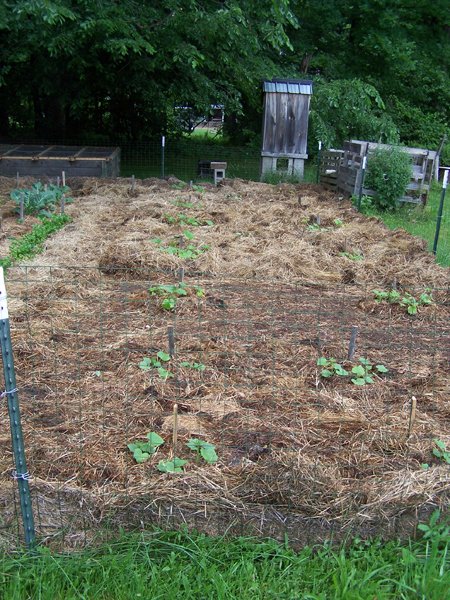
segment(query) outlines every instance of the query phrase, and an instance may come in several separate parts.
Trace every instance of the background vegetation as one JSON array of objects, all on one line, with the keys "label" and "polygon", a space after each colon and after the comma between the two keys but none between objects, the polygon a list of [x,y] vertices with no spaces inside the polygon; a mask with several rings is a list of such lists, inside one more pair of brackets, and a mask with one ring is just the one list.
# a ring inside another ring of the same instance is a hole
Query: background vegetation
[{"label": "background vegetation", "polygon": [[[194,114],[207,114],[211,104],[225,104],[227,136],[235,143],[258,143],[262,105],[261,80],[276,76],[314,79],[311,121],[310,152],[319,138],[331,146],[351,137],[436,148],[448,128],[450,119],[450,17],[446,0],[397,0],[362,0],[357,3],[350,0],[162,0],[158,3],[133,0],[0,0],[0,134],[1,138],[88,139],[93,143],[144,140],[163,133],[180,133],[185,125],[174,107],[189,106]],[[446,144],[445,160],[450,161],[450,144]]]}]

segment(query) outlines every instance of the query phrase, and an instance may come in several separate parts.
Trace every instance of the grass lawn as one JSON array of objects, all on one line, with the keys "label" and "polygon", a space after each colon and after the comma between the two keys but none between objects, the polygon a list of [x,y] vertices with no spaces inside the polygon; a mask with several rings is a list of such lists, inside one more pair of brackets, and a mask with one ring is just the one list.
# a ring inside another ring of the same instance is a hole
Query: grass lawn
[{"label": "grass lawn", "polygon": [[[436,185],[432,188],[426,207],[418,206],[403,206],[398,211],[390,213],[383,213],[372,210],[366,211],[366,214],[376,215],[382,218],[383,222],[391,229],[402,228],[414,235],[422,238],[428,242],[428,247],[430,251],[432,250],[436,227],[436,223],[442,188]],[[450,190],[446,194],[436,257],[438,263],[444,266],[450,266]]]},{"label": "grass lawn", "polygon": [[448,600],[450,596],[449,547],[448,535],[441,526],[429,539],[407,543],[373,541],[369,543],[355,540],[351,546],[336,548],[326,545],[295,552],[286,545],[246,538],[228,540],[183,532],[153,532],[127,535],[109,544],[70,555],[56,555],[45,549],[33,555],[0,556],[0,595],[3,600],[38,598],[42,600],[90,600],[145,599],[246,600],[268,599],[317,600],[333,599],[352,600],[398,600],[405,599]]}]

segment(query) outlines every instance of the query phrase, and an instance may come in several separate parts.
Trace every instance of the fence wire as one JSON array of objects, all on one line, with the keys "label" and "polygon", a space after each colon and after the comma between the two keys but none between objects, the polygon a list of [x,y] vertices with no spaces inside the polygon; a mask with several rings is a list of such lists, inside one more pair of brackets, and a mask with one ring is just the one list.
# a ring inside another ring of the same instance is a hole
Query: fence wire
[{"label": "fence wire", "polygon": [[[163,295],[150,295],[150,287],[177,284],[176,273],[137,270],[57,267],[47,266],[10,268],[7,283],[16,370],[37,535],[40,541],[58,548],[79,548],[120,529],[156,525],[175,527],[182,523],[207,532],[287,536],[294,542],[309,543],[335,536],[380,534],[386,537],[411,532],[413,527],[436,506],[447,506],[450,483],[449,467],[436,439],[450,447],[449,414],[449,360],[450,354],[449,287],[429,291],[434,301],[413,317],[387,303],[375,303],[371,289],[341,285],[287,284],[275,281],[216,279],[203,274],[185,274],[186,296],[179,296],[174,310],[163,310]],[[5,548],[15,547],[22,539],[16,484],[11,477],[12,453],[6,405],[0,405],[1,475],[0,544]],[[129,444],[145,443],[149,432],[157,433],[164,441],[144,463],[136,462]],[[209,462],[186,445],[193,438],[214,445],[218,460]],[[163,472],[175,456],[187,461],[178,473]],[[348,360],[350,336],[353,326],[358,326],[354,358]],[[366,377],[364,384],[351,382]]]}]

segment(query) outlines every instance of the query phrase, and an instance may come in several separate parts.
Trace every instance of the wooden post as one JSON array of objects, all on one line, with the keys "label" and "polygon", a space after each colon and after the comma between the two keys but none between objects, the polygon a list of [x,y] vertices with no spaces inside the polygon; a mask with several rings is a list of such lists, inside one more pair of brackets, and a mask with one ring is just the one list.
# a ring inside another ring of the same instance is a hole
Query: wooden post
[{"label": "wooden post", "polygon": [[182,267],[180,267],[178,273],[178,278],[180,283],[183,283],[184,279],[184,268]]},{"label": "wooden post", "polygon": [[16,186],[18,189],[19,185],[19,172],[17,172],[16,175]]},{"label": "wooden post", "polygon": [[62,184],[64,188],[66,184],[65,174],[65,171],[62,171]]}]

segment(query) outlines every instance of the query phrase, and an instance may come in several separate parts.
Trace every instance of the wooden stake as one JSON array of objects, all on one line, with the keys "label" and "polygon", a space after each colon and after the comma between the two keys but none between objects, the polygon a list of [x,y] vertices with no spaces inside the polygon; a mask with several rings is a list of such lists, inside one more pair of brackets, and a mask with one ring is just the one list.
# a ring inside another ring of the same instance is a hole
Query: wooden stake
[{"label": "wooden stake", "polygon": [[57,176],[57,180],[56,183],[57,187],[60,187],[60,178],[61,177]]},{"label": "wooden stake", "polygon": [[66,184],[65,174],[65,171],[62,171],[62,184],[64,188]]},{"label": "wooden stake", "polygon": [[133,194],[135,190],[135,176],[133,173],[132,178],[132,183],[131,190]]},{"label": "wooden stake", "polygon": [[358,326],[353,325],[351,330],[351,334],[348,352],[348,356],[347,357],[349,361],[352,361],[355,353],[356,344],[356,340],[358,332]]},{"label": "wooden stake", "polygon": [[416,416],[416,411],[417,401],[415,396],[412,396],[411,401],[410,413],[409,418],[409,425],[408,427],[407,440],[410,436],[415,422]]},{"label": "wooden stake", "polygon": [[183,283],[184,279],[184,268],[182,267],[181,266],[178,272],[178,278],[180,283]]},{"label": "wooden stake", "polygon": [[16,186],[18,189],[19,185],[19,172],[17,172],[16,175]]},{"label": "wooden stake", "polygon": [[60,212],[62,216],[65,212],[65,198],[64,193],[61,198],[60,208]]},{"label": "wooden stake", "polygon": [[20,202],[20,211],[19,218],[22,223],[24,219],[24,199],[23,195],[21,195]]},{"label": "wooden stake", "polygon": [[178,429],[178,405],[174,403],[173,410],[173,455],[175,458],[176,454],[177,439]]}]

